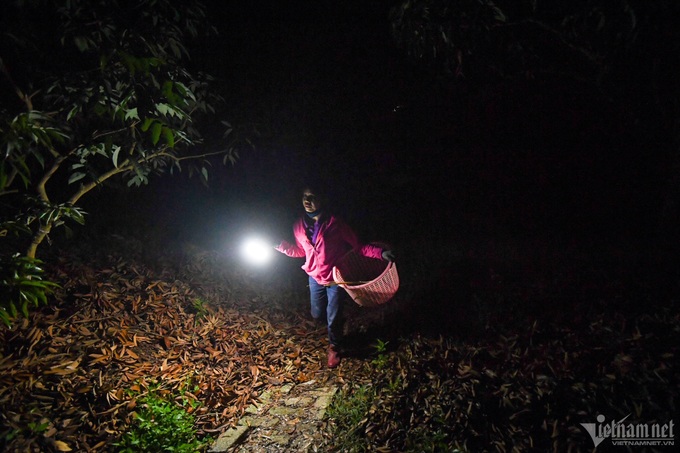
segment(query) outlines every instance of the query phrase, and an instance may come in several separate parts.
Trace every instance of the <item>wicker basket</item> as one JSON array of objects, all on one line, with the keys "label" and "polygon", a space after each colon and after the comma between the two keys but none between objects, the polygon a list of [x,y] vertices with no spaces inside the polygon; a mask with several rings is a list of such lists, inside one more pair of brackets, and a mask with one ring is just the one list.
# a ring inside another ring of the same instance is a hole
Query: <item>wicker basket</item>
[{"label": "wicker basket", "polygon": [[350,296],[358,305],[366,307],[374,307],[385,303],[393,298],[399,287],[399,278],[395,263],[366,257],[350,250],[333,269],[333,277],[336,283],[345,289]]}]

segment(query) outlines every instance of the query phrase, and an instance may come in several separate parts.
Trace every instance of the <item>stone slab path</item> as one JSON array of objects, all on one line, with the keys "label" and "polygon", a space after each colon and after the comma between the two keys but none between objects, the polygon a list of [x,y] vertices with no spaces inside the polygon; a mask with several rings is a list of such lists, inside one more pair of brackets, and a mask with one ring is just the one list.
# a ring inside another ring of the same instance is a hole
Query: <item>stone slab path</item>
[{"label": "stone slab path", "polygon": [[236,427],[228,429],[214,442],[209,452],[245,453],[260,452],[264,453],[275,452],[315,452],[323,442],[322,422],[326,409],[337,390],[337,387],[312,380],[301,384],[287,384],[265,393],[259,398],[259,403],[248,408]]}]

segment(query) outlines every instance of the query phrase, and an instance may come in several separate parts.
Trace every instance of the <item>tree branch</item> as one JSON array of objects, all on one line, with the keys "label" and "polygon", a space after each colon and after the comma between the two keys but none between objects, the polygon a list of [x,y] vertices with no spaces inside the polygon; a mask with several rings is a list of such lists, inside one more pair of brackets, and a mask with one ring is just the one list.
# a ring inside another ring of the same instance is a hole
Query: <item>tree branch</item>
[{"label": "tree branch", "polygon": [[92,139],[96,139],[95,140],[108,135],[114,135],[118,133],[126,131],[129,128],[134,128],[141,121],[136,121],[131,124],[122,128],[116,130],[97,133],[95,132],[92,137]]},{"label": "tree branch", "polygon": [[499,28],[512,28],[525,26],[532,26],[550,36],[563,47],[580,56],[593,65],[598,68],[602,66],[602,59],[585,48],[580,46],[575,45],[566,40],[562,33],[556,29],[543,22],[532,19],[521,20],[521,21],[498,25]]},{"label": "tree branch", "polygon": [[[9,188],[12,184],[18,173],[18,172],[17,168],[13,166],[7,178],[5,185],[5,187]],[[18,188],[14,190],[9,190],[0,192],[0,196],[3,195],[18,192]]]},{"label": "tree branch", "polygon": [[49,180],[56,172],[71,153],[71,152],[66,155],[61,155],[57,157],[50,168],[43,176],[36,186],[36,190],[41,199],[46,202],[50,203],[49,197],[48,197],[46,189],[46,185]]},{"label": "tree branch", "polygon": [[177,162],[185,160],[196,159],[214,156],[217,155],[225,154],[229,152],[228,150],[224,150],[220,151],[213,152],[197,155],[193,155],[180,157],[168,155],[169,157],[173,158]]},{"label": "tree branch", "polygon": [[11,75],[7,67],[0,56],[0,70],[5,76],[10,84],[14,89],[18,96],[26,106],[29,111],[33,110],[32,97],[25,94],[21,88],[16,84]]},{"label": "tree branch", "polygon": [[[95,187],[103,182],[116,175],[134,169],[130,159],[125,159],[119,166],[104,173],[90,183],[81,185],[80,189],[68,200],[68,203],[74,204],[83,196]],[[151,155],[141,158],[140,161],[145,162],[157,157],[163,153],[160,152],[158,153],[152,153]],[[129,153],[132,154],[138,143],[135,142],[131,145]]]},{"label": "tree branch", "polygon": [[80,198],[98,185],[115,175],[119,174],[132,169],[132,165],[121,165],[106,172],[101,175],[95,180],[91,182],[86,184],[82,184],[79,190],[75,192],[67,202],[70,204],[75,204]]}]

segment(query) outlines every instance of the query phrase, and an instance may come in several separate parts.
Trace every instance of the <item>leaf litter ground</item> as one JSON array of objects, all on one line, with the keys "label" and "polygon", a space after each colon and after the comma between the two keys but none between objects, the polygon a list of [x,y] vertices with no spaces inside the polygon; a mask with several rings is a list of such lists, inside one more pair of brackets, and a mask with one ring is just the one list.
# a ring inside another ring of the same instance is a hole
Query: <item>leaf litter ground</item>
[{"label": "leaf litter ground", "polygon": [[135,260],[115,255],[94,254],[85,262],[74,256],[62,256],[51,270],[62,286],[53,304],[31,314],[30,319],[18,320],[13,328],[0,331],[3,347],[0,357],[0,403],[3,408],[1,429],[7,451],[87,451],[107,449],[131,423],[138,399],[157,386],[159,395],[181,396],[185,403],[194,400],[201,404],[185,404],[196,415],[198,434],[217,434],[238,421],[249,404],[268,388],[326,378],[322,370],[325,348],[325,333],[307,320],[304,300],[288,291],[268,290],[254,279],[227,267],[216,254],[206,252],[181,255],[180,264],[157,272]]},{"label": "leaf litter ground", "polygon": [[[127,244],[118,252],[115,245],[75,255],[63,254],[54,259],[49,272],[63,285],[52,304],[32,313],[29,320],[18,320],[12,329],[0,329],[3,347],[0,361],[1,443],[6,451],[108,451],[132,423],[139,399],[154,387],[162,395],[175,398],[195,415],[198,434],[213,437],[236,423],[264,392],[286,385],[316,381],[341,385],[347,398],[361,385],[371,387],[375,398],[352,434],[359,434],[368,451],[417,451],[458,448],[464,451],[592,451],[592,444],[579,423],[593,422],[599,413],[619,419],[630,413],[640,422],[667,422],[677,413],[679,321],[677,310],[643,304],[636,310],[609,310],[587,302],[572,307],[570,313],[548,317],[556,311],[525,303],[521,310],[507,300],[509,294],[526,303],[525,288],[505,288],[504,308],[472,304],[463,324],[448,326],[449,336],[414,332],[395,339],[386,355],[345,360],[340,369],[331,372],[324,368],[325,332],[309,322],[306,290],[290,281],[290,271],[275,281],[244,271],[215,253],[193,249],[168,253],[151,264]],[[319,451],[343,450],[345,439],[327,435]],[[485,300],[498,300],[498,294],[484,294],[481,288],[476,294]],[[405,286],[402,296],[414,299],[418,294]],[[326,431],[338,426],[336,420],[327,420]],[[479,329],[470,331],[472,317]],[[541,304],[553,304],[541,295]]]}]

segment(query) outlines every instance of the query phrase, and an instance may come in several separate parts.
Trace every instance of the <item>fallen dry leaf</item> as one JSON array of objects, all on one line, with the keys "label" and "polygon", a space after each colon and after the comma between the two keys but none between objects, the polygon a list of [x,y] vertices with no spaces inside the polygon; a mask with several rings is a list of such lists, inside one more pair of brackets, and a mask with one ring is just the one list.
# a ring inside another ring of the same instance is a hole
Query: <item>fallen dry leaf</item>
[{"label": "fallen dry leaf", "polygon": [[65,452],[72,451],[72,450],[69,446],[69,445],[62,441],[56,440],[54,443],[55,448],[59,451]]}]

